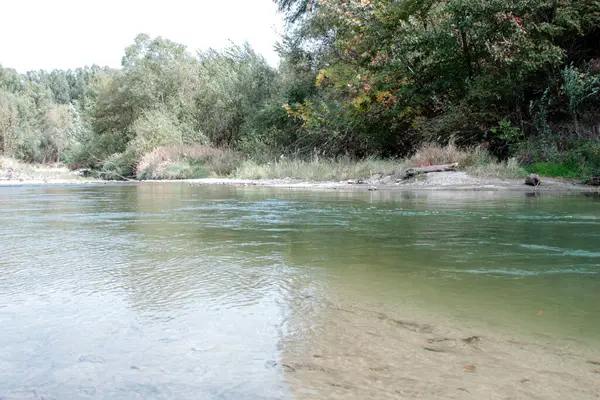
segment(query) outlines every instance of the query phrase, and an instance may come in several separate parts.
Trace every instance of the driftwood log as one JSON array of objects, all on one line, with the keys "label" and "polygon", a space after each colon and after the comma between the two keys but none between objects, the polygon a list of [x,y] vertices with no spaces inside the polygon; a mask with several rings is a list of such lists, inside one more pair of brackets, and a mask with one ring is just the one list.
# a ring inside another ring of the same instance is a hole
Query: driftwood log
[{"label": "driftwood log", "polygon": [[433,165],[429,166],[409,168],[404,174],[403,179],[409,179],[417,175],[422,174],[437,172],[454,171],[458,167],[458,163],[453,163],[451,164]]}]

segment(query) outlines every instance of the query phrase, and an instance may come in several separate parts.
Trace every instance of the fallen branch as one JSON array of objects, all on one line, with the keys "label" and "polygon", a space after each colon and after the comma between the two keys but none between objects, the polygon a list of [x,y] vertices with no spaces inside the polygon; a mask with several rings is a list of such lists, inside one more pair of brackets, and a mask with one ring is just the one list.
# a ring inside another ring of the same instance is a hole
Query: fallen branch
[{"label": "fallen branch", "polygon": [[415,175],[435,172],[439,172],[454,171],[458,167],[458,163],[448,164],[436,165],[421,167],[410,168],[406,170],[404,174],[403,179],[409,179],[415,176]]}]

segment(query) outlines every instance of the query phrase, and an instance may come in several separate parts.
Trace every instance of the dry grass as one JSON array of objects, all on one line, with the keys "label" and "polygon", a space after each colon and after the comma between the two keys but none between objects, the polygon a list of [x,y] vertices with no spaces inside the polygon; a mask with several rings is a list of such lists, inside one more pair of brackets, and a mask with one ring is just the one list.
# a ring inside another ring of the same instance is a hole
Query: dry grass
[{"label": "dry grass", "polygon": [[527,174],[526,170],[522,167],[516,158],[510,158],[509,160],[501,162],[493,161],[485,164],[473,165],[467,168],[465,171],[474,176],[483,177],[505,179],[513,179],[524,178]]},{"label": "dry grass", "polygon": [[396,160],[385,160],[370,158],[364,160],[356,161],[346,158],[340,158],[332,160],[315,160],[311,161],[282,159],[274,162],[263,164],[258,164],[252,161],[246,161],[234,172],[235,177],[243,179],[278,179],[289,178],[310,181],[339,181],[351,179],[366,179],[378,174],[385,176],[397,176],[407,167],[404,163]]},{"label": "dry grass", "polygon": [[460,169],[479,177],[507,179],[518,178],[525,176],[525,172],[514,158],[504,162],[498,162],[486,150],[479,147],[462,149],[451,143],[445,147],[432,143],[426,143],[413,156],[406,160],[386,160],[371,158],[357,161],[347,158],[340,158],[332,160],[318,160],[306,161],[294,159],[281,159],[272,163],[261,164],[250,161],[244,162],[233,174],[236,178],[249,179],[278,179],[289,178],[310,181],[339,181],[351,179],[367,179],[375,175],[396,177],[400,177],[407,168],[414,166],[432,165],[458,163]]},{"label": "dry grass", "polygon": [[58,163],[52,164],[31,164],[22,162],[12,158],[0,156],[0,180],[22,180],[26,181],[37,180],[54,180],[58,179],[62,180],[77,179],[77,177],[69,173],[68,168],[62,164]]},{"label": "dry grass", "polygon": [[493,158],[486,150],[479,147],[469,148],[459,148],[452,142],[444,147],[434,143],[427,143],[421,146],[410,159],[413,165],[432,165],[458,163],[460,168],[470,167],[474,165],[482,165],[493,161]]},{"label": "dry grass", "polygon": [[156,149],[150,153],[143,156],[136,166],[136,175],[138,179],[180,179],[201,178],[209,176],[229,176],[237,167],[240,163],[241,158],[237,153],[229,149],[218,148],[202,145],[192,145],[188,146],[175,146],[163,147]]},{"label": "dry grass", "polygon": [[521,166],[516,159],[512,158],[506,161],[502,162],[497,161],[488,151],[480,147],[466,148],[458,148],[453,142],[443,147],[434,143],[426,143],[410,158],[411,165],[432,165],[441,164],[458,163],[460,169],[465,171],[475,176],[481,177],[505,179],[513,179],[525,177],[526,172]]}]

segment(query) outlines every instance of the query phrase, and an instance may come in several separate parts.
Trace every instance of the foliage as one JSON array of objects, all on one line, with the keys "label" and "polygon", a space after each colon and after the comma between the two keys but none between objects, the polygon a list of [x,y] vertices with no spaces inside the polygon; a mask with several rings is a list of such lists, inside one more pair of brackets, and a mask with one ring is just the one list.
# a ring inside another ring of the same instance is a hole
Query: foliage
[{"label": "foliage", "polygon": [[597,107],[600,103],[600,75],[591,73],[590,71],[582,72],[572,65],[563,69],[563,81],[564,79],[563,89],[565,94],[568,98],[568,107],[569,111],[573,117],[578,118],[587,111],[595,112]]},{"label": "foliage", "polygon": [[600,169],[600,142],[597,137],[596,139],[578,140],[571,140],[565,143],[560,149],[554,150],[557,153],[544,157],[535,157],[543,161],[532,163],[527,167],[528,171],[537,173],[541,175],[558,177],[575,178],[584,179],[588,177],[594,177]]},{"label": "foliage", "polygon": [[[569,88],[569,74],[560,74],[560,67],[570,60],[581,65],[592,65],[597,54],[585,44],[598,33],[598,5],[588,1],[557,1],[552,3],[541,0],[528,2],[459,0],[451,2],[372,0],[320,0],[302,23],[314,29],[296,29],[299,33],[314,32],[307,40],[328,42],[332,31],[335,38],[328,54],[328,63],[315,78],[320,90],[316,98],[290,106],[290,115],[301,119],[307,132],[332,130],[331,139],[348,138],[360,151],[405,153],[424,139],[445,142],[452,136],[461,144],[487,141],[501,154],[508,154],[512,145],[537,132],[530,106],[542,102],[544,107],[555,105],[552,110],[544,109],[543,120],[560,117],[564,103],[561,87]],[[596,97],[593,68],[589,68],[577,76],[578,91],[566,92],[571,99]],[[279,1],[280,8],[301,10],[302,1]],[[571,46],[581,41],[581,48]],[[338,145],[348,151],[348,144]]]},{"label": "foliage", "polygon": [[259,134],[256,130],[256,120],[260,115],[264,102],[273,95],[275,86],[276,72],[266,62],[263,57],[258,55],[247,44],[243,46],[232,46],[223,52],[212,50],[199,53],[200,64],[199,73],[200,84],[202,89],[197,92],[195,98],[195,113],[198,117],[199,127],[206,135],[213,144],[220,145],[235,146],[242,140],[246,140]]}]

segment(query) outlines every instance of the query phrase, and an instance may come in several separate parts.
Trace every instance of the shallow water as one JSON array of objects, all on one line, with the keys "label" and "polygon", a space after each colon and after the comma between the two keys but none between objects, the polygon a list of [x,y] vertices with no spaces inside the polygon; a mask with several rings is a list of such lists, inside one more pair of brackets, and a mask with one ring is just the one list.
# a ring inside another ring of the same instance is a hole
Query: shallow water
[{"label": "shallow water", "polygon": [[[409,380],[405,365],[388,350],[413,343],[402,352],[422,351],[422,339],[433,343],[439,333],[495,337],[488,346],[496,352],[505,343],[527,343],[532,348],[524,359],[561,349],[584,363],[600,356],[600,198],[577,195],[532,195],[489,192],[348,192],[247,188],[195,187],[184,184],[148,184],[94,187],[0,187],[0,398],[49,398],[148,399],[177,398],[236,399],[325,398],[456,397],[427,391],[412,381],[392,390],[394,372]],[[459,351],[455,347],[438,349],[440,353]],[[591,395],[597,382],[591,382],[586,395]],[[420,362],[419,352],[409,362]]]}]

